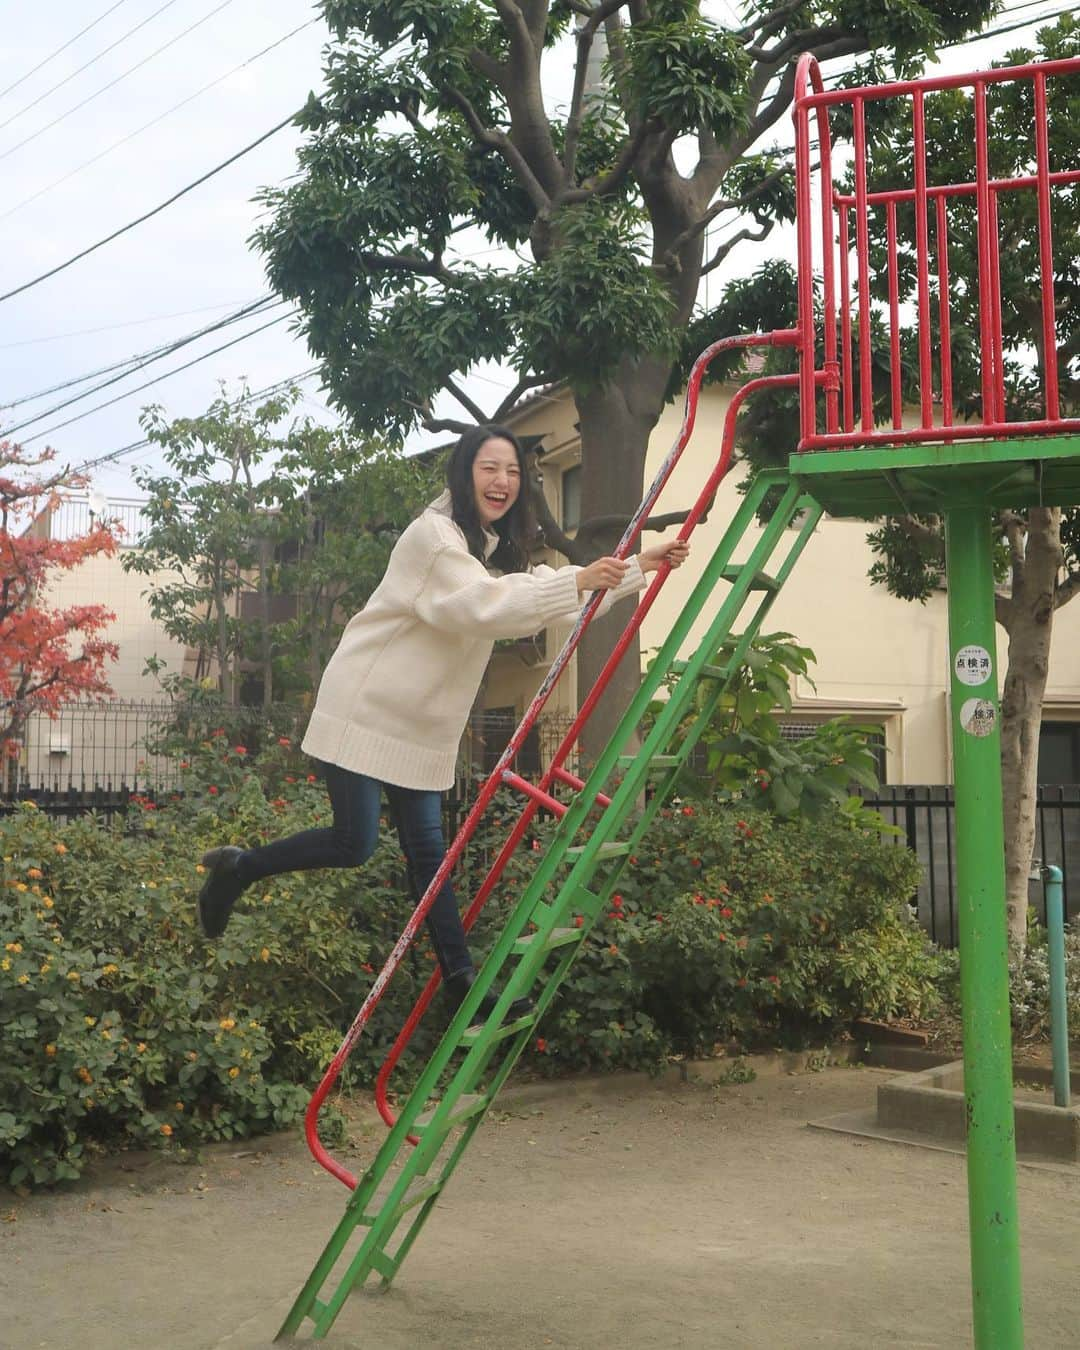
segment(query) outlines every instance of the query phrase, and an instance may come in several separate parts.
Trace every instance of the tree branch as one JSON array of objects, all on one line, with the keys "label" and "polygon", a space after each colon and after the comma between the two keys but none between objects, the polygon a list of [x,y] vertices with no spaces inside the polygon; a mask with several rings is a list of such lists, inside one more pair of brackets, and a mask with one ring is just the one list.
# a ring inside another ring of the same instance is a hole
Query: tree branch
[{"label": "tree branch", "polygon": [[803,6],[806,0],[790,0],[785,4],[781,5],[743,28],[735,32],[734,36],[744,44],[754,37],[759,43],[781,28],[786,20]]},{"label": "tree branch", "polygon": [[776,222],[771,220],[763,223],[760,229],[756,231],[745,227],[739,231],[719,247],[711,260],[700,269],[702,277],[719,267],[738,244],[747,240],[762,242],[771,232]]},{"label": "tree branch", "polygon": [[491,420],[498,424],[512,410],[521,397],[528,389],[536,387],[552,382],[547,375],[540,376],[522,377],[504,398],[495,411]]},{"label": "tree branch", "polygon": [[1067,574],[1065,580],[1058,583],[1054,595],[1054,610],[1059,609],[1080,593],[1080,571],[1074,571]]},{"label": "tree branch", "polygon": [[570,204],[612,194],[620,187],[635,166],[648,134],[657,129],[656,123],[650,120],[638,124],[630,137],[625,143],[614,166],[598,178],[590,179],[580,187],[571,189],[560,195],[560,204]]},{"label": "tree branch", "polygon": [[421,403],[405,399],[407,405],[415,410],[419,415],[421,423],[425,430],[436,432],[447,431],[460,435],[471,429],[475,424],[449,418],[436,418],[433,414],[430,403],[426,401]]},{"label": "tree branch", "polygon": [[551,199],[529,165],[524,156],[505,133],[495,131],[485,125],[467,97],[458,90],[444,85],[443,92],[460,110],[475,138],[479,143],[494,148],[503,156],[514,171],[537,209],[542,210],[550,207]]},{"label": "tree branch", "polygon": [[624,6],[628,0],[606,0],[593,9],[584,9],[589,16],[576,34],[577,54],[571,103],[566,126],[563,162],[567,183],[573,182],[583,116],[589,56],[596,33],[605,20]]},{"label": "tree branch", "polygon": [[490,420],[483,411],[449,376],[444,381],[444,386],[470,414],[478,425],[486,425]]},{"label": "tree branch", "polygon": [[751,189],[737,198],[725,198],[717,200],[697,220],[674,239],[668,249],[663,261],[665,265],[672,263],[683,247],[699,234],[703,232],[712,221],[725,210],[742,210],[782,177],[792,173],[792,165],[784,164],[769,174]]}]

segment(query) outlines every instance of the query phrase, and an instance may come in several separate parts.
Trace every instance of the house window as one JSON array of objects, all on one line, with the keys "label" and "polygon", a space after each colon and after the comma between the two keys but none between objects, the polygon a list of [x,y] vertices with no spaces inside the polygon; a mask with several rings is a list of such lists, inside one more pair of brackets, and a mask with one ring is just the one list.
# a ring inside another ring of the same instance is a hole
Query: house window
[{"label": "house window", "polygon": [[577,529],[581,522],[581,466],[575,466],[564,471],[561,482],[562,502],[562,530],[569,532]]},{"label": "house window", "polygon": [[1080,784],[1080,722],[1059,722],[1043,721],[1040,734],[1037,782],[1042,785]]}]

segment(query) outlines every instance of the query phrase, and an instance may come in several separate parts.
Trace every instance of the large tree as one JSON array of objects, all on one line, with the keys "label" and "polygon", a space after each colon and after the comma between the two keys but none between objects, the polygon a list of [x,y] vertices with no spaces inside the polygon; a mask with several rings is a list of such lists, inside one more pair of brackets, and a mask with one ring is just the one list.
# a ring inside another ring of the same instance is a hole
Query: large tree
[{"label": "large tree", "polygon": [[[611,528],[588,533],[595,554],[609,549],[641,496],[647,446],[695,317],[702,277],[722,265],[733,243],[791,217],[793,201],[786,153],[760,144],[791,104],[796,57],[812,51],[824,65],[870,52],[877,72],[915,72],[935,44],[975,31],[994,9],[994,0],[750,0],[737,27],[730,6],[671,0],[322,0],[334,41],[327,53],[324,91],[310,99],[299,121],[308,132],[295,181],[263,193],[270,217],[256,237],[275,289],[299,302],[305,334],[337,406],[368,432],[453,431],[464,423],[435,411],[436,398],[449,392],[468,421],[498,420],[531,388],[563,381],[572,389],[582,441],[584,514],[612,520]],[[514,388],[493,407],[468,395],[460,381],[485,360],[507,362],[517,374]],[[588,688],[626,611],[596,623],[580,657],[581,687]],[[586,748],[597,750],[637,676],[631,656],[607,716],[594,720]],[[748,224],[707,252],[706,228],[724,213],[747,213]]]},{"label": "large tree", "polygon": [[[1028,879],[1036,833],[1036,795],[1039,739],[1055,612],[1080,594],[1080,508],[1040,505],[1000,511],[996,517],[999,569],[995,617],[1008,636],[1008,664],[1002,690],[1001,723],[1008,918],[1013,944],[1024,942],[1028,902]],[[1007,418],[1044,418],[1041,377],[1042,349],[1039,235],[1034,192],[998,194]],[[978,242],[974,209],[961,206],[950,213],[949,251],[952,373],[956,416],[981,417],[981,370],[979,355]],[[946,585],[943,524],[941,517],[901,515],[877,524],[868,536],[877,558],[869,578],[902,599],[922,602]],[[1072,190],[1055,193],[1053,215],[1057,369],[1062,417],[1080,416],[1080,199]],[[926,99],[929,185],[971,181],[975,114],[968,91],[950,90]],[[997,86],[988,101],[990,175],[1006,179],[1034,173],[1033,96],[1030,81]],[[914,182],[910,114],[902,105],[882,102],[868,108],[870,190]],[[795,322],[795,280],[789,269],[779,262],[731,288],[724,302],[734,324],[750,310],[763,307],[777,325]],[[761,399],[742,420],[742,439],[756,464],[777,463],[777,450],[797,434],[797,409],[793,397]],[[1051,152],[1054,169],[1080,168],[1080,103],[1075,80],[1049,81]],[[889,417],[888,336],[882,316],[888,301],[888,260],[881,239],[871,258],[872,289],[876,299],[874,393],[881,424]],[[1036,48],[1009,51],[1001,66],[1080,55],[1080,22],[1065,16],[1038,33]],[[898,211],[900,300],[915,302],[914,211],[910,206]],[[902,347],[905,398],[918,406],[918,359],[914,330],[905,332]],[[791,369],[791,354],[778,351],[768,357],[769,370]],[[931,281],[931,309],[936,327],[938,283]]]},{"label": "large tree", "polygon": [[[50,586],[61,572],[72,570],[94,556],[114,554],[118,540],[102,521],[92,521],[88,532],[68,538],[54,538],[48,520],[67,494],[85,488],[86,480],[53,466],[54,451],[28,454],[15,444],[0,441],[0,760],[11,760],[18,751],[27,719],[35,714],[56,715],[60,708],[79,699],[110,694],[106,665],[117,657],[117,646],[103,635],[115,615],[99,604],[58,606],[50,601]],[[0,776],[9,778],[6,766]]]}]

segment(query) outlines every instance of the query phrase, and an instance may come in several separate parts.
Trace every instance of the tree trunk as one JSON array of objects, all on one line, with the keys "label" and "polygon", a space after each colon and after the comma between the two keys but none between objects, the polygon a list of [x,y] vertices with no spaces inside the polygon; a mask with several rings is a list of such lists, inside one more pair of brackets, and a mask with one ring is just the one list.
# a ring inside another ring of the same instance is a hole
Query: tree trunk
[{"label": "tree trunk", "polygon": [[1014,568],[1012,594],[1000,615],[1009,637],[1008,667],[1003,687],[1001,737],[1006,866],[1006,904],[1010,943],[1019,950],[1025,944],[1030,870],[1036,835],[1036,801],[1039,737],[1051,642],[1056,582],[1061,563],[1060,508],[1034,508],[1029,512],[1023,567]]},{"label": "tree trunk", "polygon": [[[658,361],[624,362],[612,384],[576,397],[582,444],[582,513],[585,518],[616,513],[630,517],[640,502],[649,437],[659,417],[669,367]],[[586,759],[593,762],[608,743],[619,720],[640,683],[640,644],[636,636],[583,732],[581,743]],[[635,601],[626,600],[589,626],[578,651],[578,700],[580,705],[594,683],[633,610]],[[604,542],[603,552],[610,552],[617,544],[617,537]]]}]

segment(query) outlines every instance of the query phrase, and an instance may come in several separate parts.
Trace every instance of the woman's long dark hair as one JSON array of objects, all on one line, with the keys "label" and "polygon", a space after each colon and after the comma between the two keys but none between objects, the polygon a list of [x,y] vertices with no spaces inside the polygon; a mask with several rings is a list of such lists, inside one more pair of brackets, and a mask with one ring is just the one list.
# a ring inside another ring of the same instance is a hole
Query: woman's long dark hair
[{"label": "woman's long dark hair", "polygon": [[508,511],[490,527],[499,537],[499,544],[486,563],[504,573],[526,571],[529,566],[528,543],[534,532],[533,518],[529,500],[530,488],[524,451],[515,433],[500,425],[482,425],[463,432],[447,463],[446,475],[452,503],[452,517],[464,533],[471,554],[484,562],[484,529],[476,509],[473,476],[473,463],[480,448],[491,439],[505,440],[513,446],[521,476],[518,497]]}]

